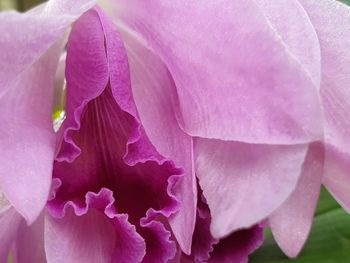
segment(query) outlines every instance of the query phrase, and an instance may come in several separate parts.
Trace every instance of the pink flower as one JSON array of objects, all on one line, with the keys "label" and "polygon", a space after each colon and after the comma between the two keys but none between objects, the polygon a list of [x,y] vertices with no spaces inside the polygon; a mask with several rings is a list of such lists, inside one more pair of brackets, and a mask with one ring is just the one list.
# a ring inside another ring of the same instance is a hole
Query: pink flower
[{"label": "pink flower", "polygon": [[[184,168],[185,175],[178,189],[178,198],[183,204],[171,225],[175,235],[184,252],[189,252],[195,208],[196,187],[194,178],[198,178],[211,213],[211,234],[216,238],[222,238],[239,229],[250,227],[267,218],[277,242],[288,256],[295,257],[301,249],[308,235],[322,182],[346,210],[350,211],[348,166],[350,161],[347,141],[349,111],[347,86],[350,78],[348,49],[350,38],[350,31],[346,26],[350,21],[349,7],[334,0],[313,1],[309,0],[272,2],[263,0],[253,1],[161,1],[122,0],[118,1],[105,1],[123,35],[126,44],[131,71],[133,94],[146,132],[160,153],[172,159]],[[187,222],[186,229],[180,227],[182,222]]]},{"label": "pink flower", "polygon": [[[16,226],[0,231],[0,239],[5,245],[0,255],[6,258],[10,246],[20,247],[29,239],[38,240],[41,248],[33,262],[43,259],[43,245],[48,262],[163,262],[171,261],[247,262],[247,256],[262,243],[262,221],[267,220],[279,245],[288,256],[295,257],[301,249],[308,235],[322,182],[346,210],[350,211],[349,144],[347,139],[349,111],[347,86],[350,82],[349,29],[344,26],[350,23],[350,8],[334,0],[283,0],[272,3],[266,0],[213,0],[203,1],[129,0],[99,1],[113,19],[114,25],[93,1],[53,0],[24,14],[11,12],[0,14],[0,100],[3,109],[0,114],[0,189],[6,198],[5,205],[0,206],[0,225],[8,225],[12,219]],[[76,19],[68,38],[66,69],[67,93],[67,115],[59,134],[53,134],[51,120],[53,85],[57,64],[65,43],[64,33]],[[47,209],[43,211],[49,195],[52,176],[54,185]],[[15,250],[15,257],[24,258],[28,250]],[[197,177],[203,193],[198,201]]]},{"label": "pink flower", "polygon": [[55,137],[52,127],[52,98],[55,74],[59,56],[62,51],[64,34],[72,22],[93,5],[93,1],[82,1],[71,3],[67,1],[51,1],[47,4],[32,10],[24,14],[13,12],[0,13],[0,31],[2,36],[0,42],[0,101],[2,109],[0,116],[1,123],[0,134],[0,161],[1,165],[0,174],[0,188],[14,208],[25,218],[28,223],[32,223],[38,216],[46,204],[51,184],[52,171],[55,149]]}]

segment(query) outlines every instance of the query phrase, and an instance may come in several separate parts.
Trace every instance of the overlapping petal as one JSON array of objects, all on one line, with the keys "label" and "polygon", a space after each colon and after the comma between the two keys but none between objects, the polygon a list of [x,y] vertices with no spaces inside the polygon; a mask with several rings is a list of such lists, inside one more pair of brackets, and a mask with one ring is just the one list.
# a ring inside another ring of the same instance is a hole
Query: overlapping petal
[{"label": "overlapping petal", "polygon": [[170,222],[173,232],[183,251],[189,254],[190,252],[192,236],[194,228],[197,201],[196,182],[193,166],[193,159],[192,138],[183,132],[178,125],[175,116],[171,101],[172,96],[176,96],[174,84],[170,74],[165,66],[156,55],[147,48],[142,40],[133,35],[124,28],[122,28],[122,36],[125,43],[129,61],[131,74],[131,84],[136,105],[140,114],[140,118],[147,135],[160,154],[173,160],[176,164],[184,169],[184,175],[175,187],[175,195],[181,203],[181,207],[178,213],[177,213],[170,218]]},{"label": "overlapping petal", "polygon": [[309,0],[299,0],[307,12],[314,27],[315,27],[321,47],[322,67],[321,94],[325,115],[324,131],[325,135],[325,173],[323,182],[328,189],[346,210],[350,211],[350,178],[349,174],[350,156],[350,145],[348,137],[350,130],[350,91],[349,87],[350,79],[350,29],[348,25],[350,24],[350,7],[338,1],[332,0],[311,1]]},{"label": "overlapping petal", "polygon": [[[34,11],[23,14],[12,12],[0,13],[0,31],[1,35],[0,44],[0,100],[2,107],[0,115],[1,126],[0,131],[0,185],[7,198],[19,213],[26,218],[28,223],[32,223],[37,217],[45,205],[48,195],[50,185],[55,144],[51,116],[54,79],[58,58],[63,47],[59,40],[72,22],[82,13],[93,5],[94,1],[83,0],[74,2],[62,0],[53,0]],[[20,32],[14,28],[21,28]]]},{"label": "overlapping petal", "polygon": [[22,218],[14,208],[11,208],[6,211],[0,214],[0,238],[1,242],[0,251],[0,261],[3,262],[7,262],[10,250],[13,246],[16,238],[18,227],[22,219]]},{"label": "overlapping petal", "polygon": [[26,219],[28,223],[32,223],[43,209],[46,202],[50,188],[55,147],[55,139],[52,124],[51,114],[54,76],[59,54],[62,46],[58,44],[54,46],[42,57],[16,79],[16,84],[11,87],[0,99],[1,104],[3,109],[0,114],[0,119],[2,124],[0,128],[0,160],[1,164],[0,169],[0,185],[6,197],[10,202]]},{"label": "overlapping petal", "polygon": [[[83,13],[93,6],[95,2],[94,0],[80,0],[76,1],[62,0],[51,0],[34,12],[30,11],[24,14],[18,13],[13,11],[9,12],[2,12],[0,15],[0,31],[2,36],[0,42],[0,47],[2,51],[0,55],[0,88],[1,86],[0,94],[1,96],[16,83],[19,75],[34,64],[64,33],[73,22]],[[20,31],[13,29],[21,27]]]},{"label": "overlapping petal", "polygon": [[203,197],[199,200],[198,205],[196,227],[193,235],[192,252],[190,256],[182,255],[181,262],[207,262],[212,263],[233,262],[242,263],[248,261],[248,256],[262,244],[263,240],[263,227],[259,225],[254,226],[251,228],[235,232],[223,239],[215,239],[210,233],[210,224],[211,218],[209,210]]},{"label": "overlapping petal", "polygon": [[[119,19],[143,38],[150,46],[154,52],[160,56],[168,68],[176,85],[177,97],[171,98],[176,105],[178,120],[182,128],[190,135],[211,138],[259,143],[290,144],[307,142],[320,138],[322,134],[321,109],[316,84],[320,76],[311,76],[319,71],[317,52],[318,43],[309,20],[305,13],[295,1],[289,7],[297,17],[289,26],[288,32],[279,34],[279,30],[283,30],[286,24],[279,19],[274,20],[276,13],[268,9],[269,14],[254,1],[230,1],[224,0],[216,1],[171,1],[157,0],[151,1],[119,1]],[[308,42],[304,47],[285,37],[289,33],[294,33],[289,38],[302,39]],[[312,46],[310,55],[303,55],[302,49]],[[299,64],[304,60],[308,61],[307,70]],[[295,105],[307,105],[307,107],[295,107]],[[308,32],[314,33],[304,39]],[[288,14],[289,21],[293,14]]]},{"label": "overlapping petal", "polygon": [[44,211],[39,217],[32,225],[28,226],[24,220],[21,220],[17,230],[16,240],[14,246],[13,255],[15,262],[22,263],[46,263],[46,256],[44,246]]},{"label": "overlapping petal", "polygon": [[233,231],[243,228],[249,227],[259,222],[265,218],[285,201],[293,191],[297,183],[307,151],[307,145],[283,146],[276,146],[249,144],[234,142],[228,142],[216,140],[196,139],[194,146],[196,161],[196,173],[211,212],[212,219],[211,228],[211,232],[214,237],[219,238],[225,237]]},{"label": "overlapping petal", "polygon": [[114,202],[113,193],[109,190],[105,188],[98,193],[87,192],[83,203],[75,202],[72,201],[65,203],[63,209],[59,211],[62,215],[53,217],[49,215],[46,216],[45,231],[45,246],[48,262],[78,262],[82,261],[87,262],[140,262],[144,256],[145,252],[145,243],[142,237],[136,231],[135,227],[130,224],[127,219],[127,215],[118,215],[114,207]]},{"label": "overlapping petal", "polygon": [[[54,176],[62,182],[54,198],[49,204],[50,212],[53,217],[65,219],[67,215],[65,211],[68,205],[75,207],[75,215],[68,215],[66,225],[77,220],[76,216],[89,214],[88,202],[84,200],[85,193],[96,193],[105,187],[117,201],[109,208],[115,208],[113,218],[123,218],[124,223],[133,228],[133,236],[139,236],[145,246],[146,254],[133,257],[130,262],[139,262],[142,257],[145,262],[167,261],[175,256],[175,242],[170,239],[170,233],[161,222],[176,212],[178,208],[178,203],[172,192],[182,171],[176,168],[173,163],[159,154],[146,136],[133,101],[128,63],[124,46],[114,26],[100,9],[96,8],[87,12],[75,23],[68,41],[66,70],[67,88],[67,118],[62,128],[64,132],[64,141],[54,167]],[[119,253],[113,246],[111,251],[102,256],[109,256],[113,251],[112,260],[120,262]],[[79,242],[80,251],[84,251],[84,244]],[[69,259],[73,262],[77,254],[73,254]],[[114,243],[111,237],[107,243]],[[124,241],[119,244],[124,249]],[[131,248],[134,242],[130,242]],[[57,258],[57,262],[63,259]]]},{"label": "overlapping petal", "polygon": [[324,151],[323,146],[319,143],[310,144],[308,151],[297,186],[289,198],[271,215],[269,217],[270,226],[275,239],[285,254],[291,257],[295,257],[298,255],[307,239],[312,225],[314,214],[319,196],[323,172],[324,156]]}]

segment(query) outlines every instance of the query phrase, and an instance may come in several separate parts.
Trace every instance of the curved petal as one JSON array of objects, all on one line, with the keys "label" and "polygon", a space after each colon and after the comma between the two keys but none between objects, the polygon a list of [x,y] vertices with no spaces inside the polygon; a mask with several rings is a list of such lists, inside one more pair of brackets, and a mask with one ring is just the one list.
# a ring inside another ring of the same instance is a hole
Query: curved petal
[{"label": "curved petal", "polygon": [[68,262],[120,262],[124,263],[131,262],[140,262],[144,256],[145,252],[145,243],[142,237],[136,231],[135,227],[129,223],[127,215],[117,214],[114,207],[114,202],[113,193],[104,187],[98,194],[90,192],[86,194],[84,203],[71,201],[65,203],[60,218],[54,217],[48,214],[45,220],[45,248],[48,262],[59,263]]},{"label": "curved petal", "polygon": [[23,219],[19,226],[16,238],[15,246],[14,255],[15,262],[22,263],[47,263],[46,258],[44,246],[44,213],[42,213],[36,221],[32,225],[28,226]]},{"label": "curved petal", "polygon": [[209,209],[205,202],[203,195],[198,204],[196,226],[193,238],[192,251],[191,255],[189,256],[182,255],[182,262],[198,262],[221,263],[225,262],[229,263],[231,262],[240,263],[247,262],[248,256],[262,244],[263,238],[263,227],[256,225],[249,229],[237,231],[223,239],[217,239],[213,238],[209,231],[211,218]]},{"label": "curved petal", "polygon": [[271,215],[269,217],[270,226],[275,239],[286,255],[293,258],[297,256],[301,250],[309,234],[312,224],[314,214],[319,196],[323,172],[324,150],[322,145],[318,144],[311,144],[309,148],[307,156],[303,165],[302,173],[300,177],[296,188],[289,198]]},{"label": "curved petal", "polygon": [[172,230],[180,246],[185,253],[190,254],[192,236],[194,229],[197,198],[196,179],[193,169],[192,138],[183,132],[178,126],[172,106],[171,101],[175,88],[173,81],[165,66],[156,55],[146,48],[142,41],[123,28],[122,36],[125,43],[130,67],[131,83],[136,106],[137,106],[141,121],[148,137],[159,153],[175,162],[175,164],[184,169],[184,175],[177,184],[175,190],[175,195],[181,203],[180,211],[174,215],[169,219]]},{"label": "curved petal", "polygon": [[146,246],[146,250],[147,252],[145,256],[142,261],[142,263],[160,263],[167,262],[175,257],[176,253],[176,243],[170,239],[171,234],[170,231],[166,230],[164,226],[161,222],[157,221],[151,221],[140,225],[143,227],[140,231],[141,235],[145,238]]},{"label": "curved petal", "polygon": [[34,221],[44,207],[47,200],[50,188],[55,147],[55,140],[51,119],[54,76],[59,54],[61,51],[61,44],[56,44],[50,50],[33,65],[19,76],[16,83],[0,100],[3,109],[0,114],[0,119],[2,124],[0,128],[0,182],[1,188],[9,201],[24,218],[30,223]]},{"label": "curved petal", "polygon": [[91,210],[86,215],[78,217],[71,212],[66,214],[65,219],[55,219],[47,215],[45,226],[46,240],[45,239],[47,257],[49,262],[57,263],[61,263],[65,262],[69,263],[82,262],[112,262],[113,251],[116,240],[116,235],[112,224],[101,214],[97,211]]},{"label": "curved petal", "polygon": [[338,148],[332,147],[329,144],[326,148],[325,157],[324,172],[324,176],[322,181],[327,189],[334,197],[343,208],[350,214],[350,177],[349,173],[350,169],[350,153],[346,151],[347,152],[341,152]]},{"label": "curved petal", "polygon": [[12,247],[15,241],[18,229],[18,227],[20,223],[23,219],[20,214],[18,214],[16,210],[13,208],[11,208],[6,211],[0,214],[0,238],[1,242],[0,251],[0,262],[7,262],[8,257],[10,250]]},{"label": "curved petal", "polygon": [[210,253],[214,250],[214,245],[218,243],[220,240],[213,238],[210,232],[210,226],[211,218],[209,209],[204,199],[203,195],[198,195],[198,202],[196,222],[195,229],[192,242],[191,253],[189,256],[185,255],[182,255],[182,261],[188,260],[190,262],[207,262],[210,258]]},{"label": "curved petal", "polygon": [[[306,12],[298,1],[299,0],[281,0],[273,2],[266,0],[255,0],[258,4],[264,15],[268,20],[272,30],[276,32],[280,37],[283,45],[290,56],[296,60],[301,68],[312,80],[316,88],[320,89],[321,67],[321,63],[320,48],[317,35],[313,26]],[[306,49],[309,52],[305,52]]]},{"label": "curved petal", "polygon": [[233,262],[238,263],[244,263],[248,262],[249,255],[259,248],[262,244],[264,239],[263,231],[263,227],[257,225],[247,229],[238,231],[233,233],[228,237],[222,240],[215,246],[210,258],[209,263],[229,263]]},{"label": "curved petal", "polygon": [[302,165],[304,161],[308,145],[284,146],[258,145],[203,139],[195,139],[194,147],[196,160],[196,172],[205,197],[209,206],[212,218],[211,229],[212,235],[217,238],[221,238],[226,236],[236,230],[249,227],[261,221],[282,204],[289,196],[295,188],[301,172]]},{"label": "curved petal", "polygon": [[[29,12],[24,14],[13,12],[0,13],[0,32],[1,36],[0,43],[0,101],[2,109],[0,115],[1,126],[0,131],[0,187],[10,202],[29,223],[33,222],[42,210],[47,200],[51,180],[55,143],[51,117],[52,109],[52,100],[55,71],[62,46],[59,40],[70,24],[83,12],[92,5],[93,1],[81,0],[74,3],[66,0],[53,0],[34,13]],[[22,30],[10,30],[18,27]]]},{"label": "curved petal", "polygon": [[326,150],[325,157],[325,171],[323,183],[339,202],[350,212],[350,176],[349,172],[350,154],[350,143],[349,139],[350,127],[350,91],[349,87],[350,79],[350,29],[348,25],[350,24],[350,7],[338,1],[332,0],[322,0],[318,1],[306,0],[300,0],[308,14],[317,32],[321,47],[322,67],[322,76],[321,95],[325,113],[325,146]]},{"label": "curved petal", "polygon": [[[34,63],[61,37],[71,24],[76,19],[84,12],[94,5],[95,0],[80,0],[76,1],[64,0],[51,0],[34,12],[30,11],[23,14],[15,12],[2,12],[0,15],[0,32],[1,36],[0,43],[0,69],[0,98],[17,80],[19,75],[27,69]],[[20,28],[20,30],[8,30],[12,28]]]},{"label": "curved petal", "polygon": [[[300,63],[300,46],[291,48],[292,53],[287,48],[291,41],[284,41],[286,34],[279,35],[278,30],[284,30],[284,25],[271,27],[272,22],[255,1],[240,0],[236,1],[226,0],[190,1],[182,0],[178,1],[156,0],[145,2],[141,0],[120,0],[119,5],[119,20],[139,34],[161,58],[168,68],[175,82],[178,97],[173,98],[176,107],[178,119],[181,126],[188,134],[201,137],[257,143],[290,144],[309,142],[322,137],[322,118],[317,86],[314,82],[318,77],[311,78],[310,74],[318,71],[317,60],[309,61],[310,56],[304,56],[312,70],[305,70]],[[296,3],[289,6],[297,16],[289,26],[288,32],[293,32],[293,38],[312,42],[302,48],[312,46],[312,54],[317,53],[318,43],[314,37],[304,38],[305,34],[312,31],[309,19]],[[296,105],[307,105],[307,107],[296,107]],[[307,30],[297,30],[301,28],[307,28]],[[294,54],[297,48],[298,55]]]},{"label": "curved petal", "polygon": [[75,23],[68,42],[66,71],[67,81],[67,118],[63,127],[65,134],[61,150],[54,167],[54,176],[61,180],[62,184],[54,199],[48,204],[51,214],[57,217],[62,217],[62,212],[69,203],[77,207],[76,214],[82,215],[83,208],[79,209],[82,195],[91,191],[95,192],[104,187],[111,189],[117,198],[115,206],[117,211],[116,216],[127,215],[126,220],[136,227],[137,232],[145,239],[147,253],[143,261],[154,262],[161,260],[165,261],[174,257],[176,247],[174,241],[169,240],[170,233],[163,225],[159,217],[164,221],[177,211],[179,205],[172,192],[182,170],[175,167],[173,162],[160,155],[147,137],[138,116],[131,92],[128,62],[122,40],[114,26],[98,7],[85,14]]}]

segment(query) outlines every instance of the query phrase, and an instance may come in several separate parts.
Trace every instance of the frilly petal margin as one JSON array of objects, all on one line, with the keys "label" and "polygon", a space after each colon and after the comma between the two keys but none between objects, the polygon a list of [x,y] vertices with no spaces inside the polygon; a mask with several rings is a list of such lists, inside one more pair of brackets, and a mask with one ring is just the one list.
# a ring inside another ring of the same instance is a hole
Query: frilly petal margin
[{"label": "frilly petal margin", "polygon": [[180,211],[168,218],[173,233],[181,248],[186,254],[190,254],[192,236],[194,229],[196,215],[197,197],[196,180],[193,161],[193,147],[192,138],[181,130],[177,123],[174,111],[171,102],[171,97],[176,96],[174,83],[169,72],[160,59],[152,51],[148,49],[144,42],[136,36],[125,27],[120,27],[122,37],[126,47],[130,69],[132,91],[142,124],[148,137],[159,153],[164,156],[174,161],[176,164],[184,169],[184,175],[175,186],[175,196],[181,203]]},{"label": "frilly petal margin", "polygon": [[[0,32],[1,36],[0,43],[0,100],[2,107],[0,118],[1,125],[0,132],[0,187],[9,201],[30,224],[37,218],[46,203],[49,191],[55,147],[55,138],[52,128],[52,101],[54,76],[58,60],[63,47],[59,40],[72,22],[93,5],[95,1],[81,0],[72,2],[67,0],[52,0],[34,12],[29,12],[22,14],[15,12],[0,12]],[[12,30],[15,28],[21,28],[21,30]]]},{"label": "frilly petal margin", "polygon": [[[128,222],[128,216],[124,214],[117,214],[114,207],[114,201],[113,194],[109,189],[103,188],[98,194],[90,192],[86,194],[84,204],[78,203],[71,201],[65,203],[59,215],[52,216],[47,213],[45,227],[45,248],[47,256],[47,261],[55,263],[60,263],[65,262],[69,263],[82,262],[140,262],[145,254],[146,247],[145,242],[141,236],[136,232],[136,228]],[[72,212],[69,208],[73,208]]]},{"label": "frilly petal margin", "polygon": [[[293,39],[301,39],[311,42],[304,46],[287,39],[286,35],[278,32],[284,28],[282,21],[276,19],[276,14],[270,10],[261,8],[254,0],[224,0],[192,1],[180,0],[176,1],[158,0],[149,1],[135,0],[119,0],[117,14],[120,24],[124,24],[142,38],[164,62],[175,82],[177,95],[172,98],[181,128],[190,135],[205,138],[265,144],[296,144],[307,143],[322,138],[322,111],[317,84],[319,76],[310,76],[319,72],[317,51],[319,44],[309,20],[300,6],[295,1],[287,7],[294,12],[293,23],[288,23],[288,32],[293,33]],[[305,48],[311,46],[312,52],[305,56]],[[308,65],[307,71],[301,64],[306,61]],[[295,107],[295,105],[307,105],[307,107]],[[310,55],[315,53],[315,59]],[[266,10],[271,13],[265,15]],[[309,37],[308,32],[313,32]]]},{"label": "frilly petal margin", "polygon": [[309,146],[308,151],[297,186],[289,198],[275,211],[269,217],[269,223],[274,237],[277,243],[287,256],[293,258],[298,255],[306,241],[312,226],[313,219],[319,197],[324,165],[324,149],[322,143],[314,143]]},{"label": "frilly petal margin", "polygon": [[248,144],[236,142],[230,142],[224,141],[195,138],[194,148],[196,159],[196,174],[210,209],[212,219],[211,226],[211,233],[216,238],[222,238],[237,230],[250,227],[258,223],[267,217],[287,199],[296,187],[307,151],[308,145],[299,145],[289,146]]},{"label": "frilly petal margin", "polygon": [[263,231],[263,227],[259,225],[256,225],[251,228],[237,231],[233,233],[229,236],[222,240],[216,245],[215,245],[210,257],[209,263],[229,263],[233,262],[238,263],[247,263],[249,255],[259,248],[262,244],[264,239]]},{"label": "frilly petal margin", "polygon": [[[98,7],[86,13],[75,23],[68,41],[66,73],[67,83],[67,118],[62,128],[64,132],[64,141],[54,167],[54,175],[63,181],[58,185],[57,193],[53,194],[48,206],[53,222],[60,219],[65,220],[65,207],[73,204],[80,209],[75,209],[76,216],[85,210],[84,201],[80,197],[83,193],[96,192],[100,189],[106,187],[116,196],[115,208],[117,217],[123,215],[126,223],[135,228],[135,233],[144,239],[146,254],[143,260],[151,262],[158,260],[166,261],[174,257],[176,250],[175,243],[170,240],[170,232],[160,223],[178,211],[179,205],[173,193],[173,189],[183,171],[175,167],[173,162],[161,156],[147,138],[140,121],[131,93],[129,68],[124,46],[114,26]],[[52,257],[58,262],[63,259],[53,252]],[[140,262],[139,257],[129,262]],[[98,237],[100,233],[92,233]],[[74,216],[68,215],[68,220]],[[73,261],[76,255],[72,254]],[[112,237],[109,242],[114,242]]]},{"label": "frilly petal margin", "polygon": [[321,48],[322,65],[321,80],[321,97],[325,113],[324,134],[325,132],[325,170],[323,179],[323,183],[329,191],[342,206],[350,213],[350,175],[349,171],[350,165],[350,143],[349,139],[350,129],[350,91],[349,87],[350,79],[350,7],[338,1],[332,0],[321,0],[317,1],[307,0],[299,0],[306,11],[317,33]]}]

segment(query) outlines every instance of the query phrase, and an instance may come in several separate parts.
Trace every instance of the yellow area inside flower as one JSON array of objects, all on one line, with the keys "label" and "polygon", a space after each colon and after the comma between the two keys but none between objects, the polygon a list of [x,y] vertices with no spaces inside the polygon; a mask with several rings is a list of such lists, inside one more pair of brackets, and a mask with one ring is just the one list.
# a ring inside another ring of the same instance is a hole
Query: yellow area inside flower
[{"label": "yellow area inside flower", "polygon": [[53,124],[53,128],[55,132],[58,132],[65,119],[66,115],[66,83],[64,80],[63,87],[61,90],[56,91],[54,101],[54,107],[52,115]]},{"label": "yellow area inside flower", "polygon": [[10,252],[8,259],[8,263],[14,263],[14,260],[12,252]]}]

